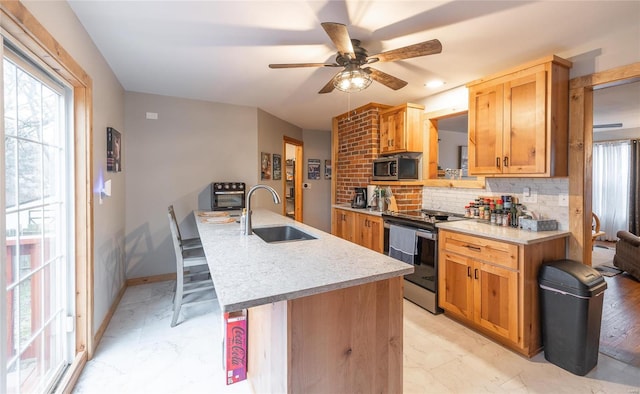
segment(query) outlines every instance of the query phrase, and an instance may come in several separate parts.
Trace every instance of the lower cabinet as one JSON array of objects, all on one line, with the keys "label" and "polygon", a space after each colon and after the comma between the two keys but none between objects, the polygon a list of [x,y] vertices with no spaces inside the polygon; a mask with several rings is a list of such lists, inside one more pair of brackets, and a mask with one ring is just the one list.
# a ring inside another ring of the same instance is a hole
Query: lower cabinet
[{"label": "lower cabinet", "polygon": [[529,357],[533,356],[542,349],[537,282],[537,274],[539,267],[543,262],[561,259],[565,257],[565,242],[564,238],[531,244],[513,244],[497,240],[440,230],[439,235],[439,301],[446,314],[470,326]]},{"label": "lower cabinet", "polygon": [[383,220],[379,216],[342,209],[335,208],[334,211],[332,229],[333,234],[347,240],[376,251],[382,253],[384,245],[384,235]]}]

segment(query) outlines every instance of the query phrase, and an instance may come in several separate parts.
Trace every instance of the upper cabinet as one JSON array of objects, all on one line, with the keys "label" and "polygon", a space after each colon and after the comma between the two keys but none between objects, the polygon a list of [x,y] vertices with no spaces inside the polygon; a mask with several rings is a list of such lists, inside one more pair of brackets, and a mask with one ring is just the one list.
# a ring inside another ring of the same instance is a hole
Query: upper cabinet
[{"label": "upper cabinet", "polygon": [[469,83],[469,171],[470,175],[501,176],[505,177],[514,176],[541,177],[568,176],[568,92],[569,70],[573,63],[555,56],[551,56],[509,71]]},{"label": "upper cabinet", "polygon": [[423,152],[423,141],[422,114],[424,110],[424,106],[408,103],[402,105],[390,108],[380,112],[380,154],[390,154],[406,152]]}]

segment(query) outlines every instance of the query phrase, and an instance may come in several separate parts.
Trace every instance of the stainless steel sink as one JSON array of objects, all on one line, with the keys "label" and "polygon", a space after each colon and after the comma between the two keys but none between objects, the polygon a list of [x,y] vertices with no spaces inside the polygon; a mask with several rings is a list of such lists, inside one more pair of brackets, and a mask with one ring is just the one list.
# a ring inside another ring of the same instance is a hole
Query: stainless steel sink
[{"label": "stainless steel sink", "polygon": [[265,227],[257,228],[253,228],[253,232],[266,242],[271,243],[287,242],[316,239],[317,238],[300,230],[292,226],[286,225],[282,225],[280,226]]}]

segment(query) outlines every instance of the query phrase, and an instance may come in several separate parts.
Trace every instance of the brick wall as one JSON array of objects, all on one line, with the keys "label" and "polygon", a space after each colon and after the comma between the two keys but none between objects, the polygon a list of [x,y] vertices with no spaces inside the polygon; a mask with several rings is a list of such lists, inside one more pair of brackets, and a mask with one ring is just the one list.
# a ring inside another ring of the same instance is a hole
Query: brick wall
[{"label": "brick wall", "polygon": [[378,157],[379,149],[379,110],[387,107],[374,104],[369,104],[335,118],[338,122],[337,139],[337,157],[335,165],[336,187],[336,204],[349,203],[353,197],[355,187],[365,187],[371,182],[372,163],[374,159]]},{"label": "brick wall", "polygon": [[[379,145],[380,141],[379,124],[379,112],[392,106],[370,103],[337,117],[337,148],[336,163],[334,163],[336,182],[335,204],[351,203],[355,187],[366,187],[371,181],[373,160],[379,157]],[[422,186],[390,186],[391,193],[395,196],[399,211],[414,210],[422,208]]]},{"label": "brick wall", "polygon": [[405,211],[418,210],[422,208],[422,196],[423,186],[402,186],[391,186],[391,191],[396,200],[397,205],[399,211]]}]

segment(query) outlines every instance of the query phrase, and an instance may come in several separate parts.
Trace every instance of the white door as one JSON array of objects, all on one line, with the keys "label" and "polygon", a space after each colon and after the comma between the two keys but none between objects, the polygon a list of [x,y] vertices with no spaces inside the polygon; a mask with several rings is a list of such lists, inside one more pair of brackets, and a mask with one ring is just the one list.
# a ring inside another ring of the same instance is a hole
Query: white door
[{"label": "white door", "polygon": [[67,324],[67,316],[73,316],[73,237],[72,148],[73,135],[68,121],[72,102],[69,88],[52,77],[54,73],[10,49],[5,45],[3,49],[2,75],[4,124],[0,131],[4,138],[2,198],[4,211],[4,255],[2,267],[3,310],[2,319],[2,375],[0,392],[17,393],[40,393],[49,391],[71,359],[74,347],[72,329]]}]

